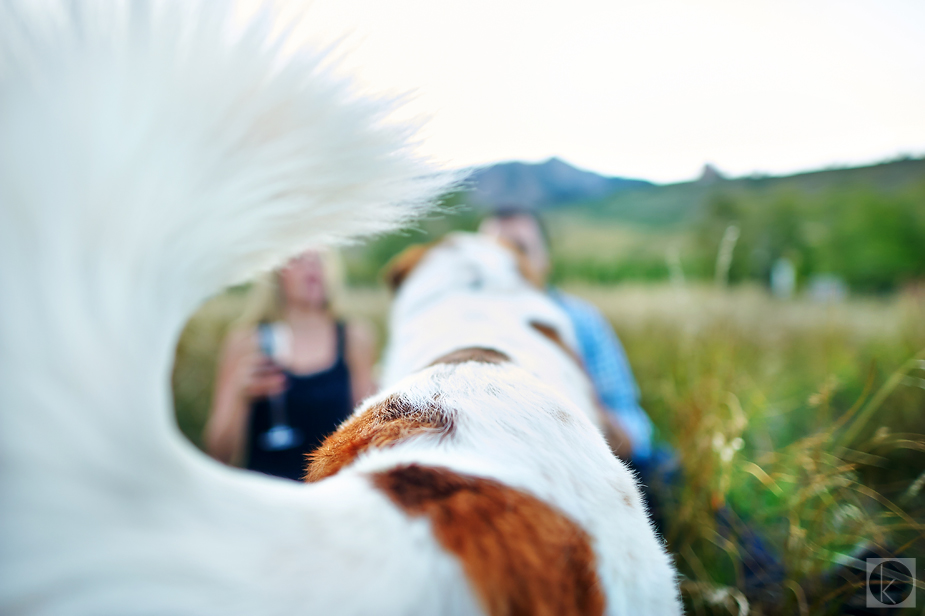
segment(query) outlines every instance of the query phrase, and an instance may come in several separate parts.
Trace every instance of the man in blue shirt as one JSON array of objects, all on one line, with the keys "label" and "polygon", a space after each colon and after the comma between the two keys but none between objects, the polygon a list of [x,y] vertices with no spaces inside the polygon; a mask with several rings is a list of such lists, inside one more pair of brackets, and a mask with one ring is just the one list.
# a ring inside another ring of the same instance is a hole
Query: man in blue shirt
[{"label": "man in blue shirt", "polygon": [[[648,416],[639,404],[639,391],[622,346],[610,325],[597,308],[584,300],[548,286],[548,292],[568,314],[574,326],[582,361],[612,424],[606,435],[612,449],[638,473],[642,492],[651,518],[658,532],[664,534],[664,512],[662,506],[666,499],[677,500],[677,487],[681,479],[676,453],[665,443],[653,444],[653,426]],[[716,513],[717,527],[727,533],[734,529],[739,538],[745,575],[745,590],[752,594],[779,587],[784,577],[784,570],[779,558],[768,546],[768,542],[746,525],[742,524],[729,508],[723,507]],[[526,257],[535,271],[545,280],[549,272],[550,264],[546,231],[533,211],[517,207],[500,209],[481,223],[480,231],[512,242]]]},{"label": "man in blue shirt", "polygon": [[[579,353],[600,400],[612,424],[608,439],[617,454],[626,460],[631,460],[635,466],[642,467],[648,463],[652,454],[653,426],[648,416],[639,404],[639,391],[622,346],[610,325],[597,308],[588,302],[551,287],[547,290],[571,318],[579,344]],[[499,210],[481,223],[480,232],[506,239],[516,245],[542,279],[546,279],[551,266],[545,229],[532,211],[513,207]]]},{"label": "man in blue shirt", "polygon": [[573,324],[579,345],[579,353],[604,409],[615,419],[629,441],[631,449],[631,459],[638,464],[649,459],[652,451],[653,426],[647,414],[639,405],[639,390],[622,346],[611,326],[596,307],[583,299],[566,294],[555,288],[550,288],[549,293],[566,312]]}]

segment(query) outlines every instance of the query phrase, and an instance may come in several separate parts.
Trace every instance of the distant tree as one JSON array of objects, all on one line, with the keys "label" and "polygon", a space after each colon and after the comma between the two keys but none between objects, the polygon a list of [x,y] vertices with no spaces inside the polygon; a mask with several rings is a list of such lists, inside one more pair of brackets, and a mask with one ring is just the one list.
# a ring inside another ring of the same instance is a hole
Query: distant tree
[{"label": "distant tree", "polygon": [[703,261],[714,259],[725,229],[733,223],[741,230],[729,272],[729,280],[733,282],[749,279],[768,281],[771,268],[778,258],[786,257],[796,265],[800,278],[818,274],[834,274],[843,278],[853,290],[867,292],[891,291],[912,280],[925,278],[925,182],[901,192],[892,192],[870,185],[843,187],[816,193],[792,189],[763,193],[745,190],[716,192],[707,198],[701,219],[696,226],[697,248]]}]

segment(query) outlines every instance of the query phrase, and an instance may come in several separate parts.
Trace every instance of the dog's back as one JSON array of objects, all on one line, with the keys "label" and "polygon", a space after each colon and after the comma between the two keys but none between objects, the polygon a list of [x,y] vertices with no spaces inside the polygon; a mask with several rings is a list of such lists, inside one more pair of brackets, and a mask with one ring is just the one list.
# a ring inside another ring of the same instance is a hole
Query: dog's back
[{"label": "dog's back", "polygon": [[[680,611],[673,567],[650,526],[632,475],[610,451],[601,435],[594,393],[574,351],[574,336],[568,317],[531,279],[512,250],[483,235],[455,234],[432,246],[413,249],[396,260],[387,276],[397,291],[390,319],[390,339],[384,362],[384,380],[391,386],[385,396],[402,400],[389,416],[423,422],[425,428],[401,430],[396,443],[384,437],[352,469],[369,471],[401,464],[416,464],[491,480],[538,499],[563,515],[588,544],[592,565],[609,614],[671,614]],[[377,401],[349,421],[338,433],[348,438],[374,426]],[[317,472],[347,446],[336,433],[316,459]],[[525,549],[528,538],[514,536],[505,543],[507,550]],[[535,582],[542,587],[545,578],[534,572]]]},{"label": "dog's back", "polygon": [[[490,348],[500,351],[577,405],[598,426],[599,420],[594,393],[575,352],[577,345],[572,325],[567,316],[544,291],[531,281],[531,275],[512,253],[512,249],[484,236],[458,233],[449,235],[439,243],[418,254],[411,269],[402,275],[389,321],[390,341],[384,358],[383,383],[388,386],[410,373],[426,366],[439,357],[455,350],[470,347]],[[391,267],[408,268],[411,264],[400,260]],[[398,277],[393,273],[387,276],[394,280]]]}]

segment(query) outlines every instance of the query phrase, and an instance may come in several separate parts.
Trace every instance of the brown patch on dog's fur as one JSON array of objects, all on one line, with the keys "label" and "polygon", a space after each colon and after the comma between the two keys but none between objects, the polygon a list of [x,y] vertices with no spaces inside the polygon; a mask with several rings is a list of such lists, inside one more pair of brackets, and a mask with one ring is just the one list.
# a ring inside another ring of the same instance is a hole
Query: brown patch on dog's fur
[{"label": "brown patch on dog's fur", "polygon": [[394,395],[368,409],[360,415],[348,419],[313,452],[308,456],[309,462],[304,481],[315,482],[335,474],[350,464],[362,453],[371,448],[385,448],[411,437],[426,433],[445,435],[452,433],[453,425],[451,418],[435,401],[424,408],[413,407],[410,403],[399,396]]},{"label": "brown patch on dog's fur", "polygon": [[431,523],[435,537],[443,547],[458,558],[486,613],[491,616],[571,616],[604,614],[604,598],[595,569],[595,558],[588,534],[563,514],[536,498],[492,480],[459,474],[447,469],[407,465],[373,475],[373,483],[409,514],[426,516]]},{"label": "brown patch on dog's fur", "polygon": [[483,347],[467,347],[453,351],[433,361],[428,367],[440,364],[455,364],[469,362],[476,362],[498,364],[504,363],[510,361],[510,357],[503,353],[494,349]]},{"label": "brown patch on dog's fur", "polygon": [[564,342],[559,333],[553,326],[536,321],[530,321],[529,325],[538,332],[559,347],[581,367],[585,368],[579,355]]},{"label": "brown patch on dog's fur", "polygon": [[407,248],[390,260],[385,267],[383,277],[389,288],[393,292],[397,290],[408,276],[417,266],[424,257],[436,243],[431,243],[414,245]]}]

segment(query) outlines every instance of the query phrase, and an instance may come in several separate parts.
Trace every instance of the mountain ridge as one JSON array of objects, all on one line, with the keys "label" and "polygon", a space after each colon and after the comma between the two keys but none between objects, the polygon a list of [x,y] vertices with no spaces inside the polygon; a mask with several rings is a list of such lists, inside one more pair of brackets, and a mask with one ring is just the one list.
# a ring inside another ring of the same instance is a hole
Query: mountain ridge
[{"label": "mountain ridge", "polygon": [[914,183],[925,182],[925,158],[905,157],[857,167],[840,167],[803,171],[787,175],[752,175],[740,177],[725,177],[716,172],[689,181],[660,184],[644,180],[605,176],[577,168],[560,159],[554,157],[540,163],[509,161],[475,169],[469,177],[470,188],[466,194],[467,200],[477,208],[486,209],[507,205],[519,205],[544,210],[566,211],[649,226],[684,225],[701,210],[705,202],[717,193],[765,193],[773,191],[815,192],[854,186],[889,192],[900,191]]},{"label": "mountain ridge", "polygon": [[620,191],[655,185],[645,180],[600,175],[594,172],[578,168],[557,157],[552,157],[540,163],[530,163],[519,161],[507,161],[474,169],[468,177],[467,182],[470,186],[468,193],[471,200],[475,205],[489,208],[513,204],[536,208],[547,208],[574,202],[603,198]]},{"label": "mountain ridge", "polygon": [[898,193],[925,181],[925,158],[906,157],[863,166],[831,168],[806,171],[783,176],[753,175],[743,177],[713,179],[709,181],[697,180],[668,184],[656,184],[562,206],[572,212],[647,226],[684,226],[701,213],[707,202],[723,194],[731,196],[782,194],[812,194],[835,190],[860,190],[883,194]]}]

